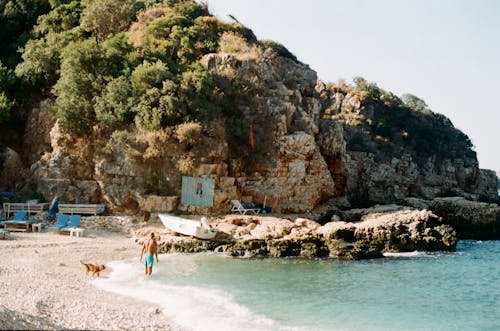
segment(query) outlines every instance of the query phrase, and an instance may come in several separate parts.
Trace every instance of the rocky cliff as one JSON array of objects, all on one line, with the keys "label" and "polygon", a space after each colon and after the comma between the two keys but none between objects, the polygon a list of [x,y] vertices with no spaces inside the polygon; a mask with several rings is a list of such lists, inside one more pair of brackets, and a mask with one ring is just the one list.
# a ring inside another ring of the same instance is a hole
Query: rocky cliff
[{"label": "rocky cliff", "polygon": [[[19,184],[19,175],[24,173],[27,185],[34,186],[48,200],[57,195],[60,199],[105,202],[113,209],[134,212],[141,211],[173,211],[185,208],[179,205],[181,175],[210,177],[216,180],[215,212],[227,212],[227,201],[234,198],[256,203],[266,202],[274,211],[300,213],[312,210],[333,197],[346,197],[352,205],[389,203],[409,197],[428,199],[445,196],[461,196],[474,200],[496,198],[496,177],[494,172],[479,169],[475,156],[466,145],[446,155],[419,152],[418,148],[376,134],[376,124],[382,120],[374,115],[383,107],[351,87],[330,87],[317,80],[316,73],[306,65],[281,56],[269,49],[247,53],[208,54],[200,62],[220,80],[238,80],[242,90],[233,91],[240,117],[253,128],[254,147],[233,141],[223,128],[225,119],[219,119],[205,124],[191,143],[181,142],[173,129],[149,134],[136,129],[106,137],[96,128],[92,135],[84,137],[73,136],[62,131],[54,115],[53,102],[48,98],[29,114],[23,150],[16,152],[10,149],[4,152],[2,189],[10,189]],[[447,120],[440,117],[447,129],[458,132]],[[414,115],[415,127],[419,125],[419,117]],[[442,124],[435,129],[442,130]]]},{"label": "rocky cliff", "polygon": [[[195,75],[208,72],[217,96],[230,101],[229,109],[213,118],[145,129],[140,117],[128,122],[124,120],[112,130],[101,122],[90,120],[103,114],[93,112],[86,123],[86,134],[71,132],[67,117],[61,117],[63,90],[56,96],[44,93],[45,99],[26,112],[23,139],[14,146],[6,141],[2,153],[0,190],[10,190],[50,200],[56,195],[61,200],[107,203],[111,211],[132,213],[149,212],[173,212],[224,213],[229,211],[228,200],[235,199],[269,205],[275,213],[303,213],[320,210],[327,216],[338,207],[359,207],[397,202],[407,204],[407,198],[430,200],[440,197],[457,196],[473,201],[498,202],[496,177],[493,171],[480,169],[469,138],[454,127],[449,119],[430,110],[423,101],[413,96],[400,98],[358,78],[354,85],[324,83],[318,80],[316,72],[290,55],[284,48],[257,43],[250,30],[219,22],[211,16],[186,17],[173,19],[171,10],[154,8],[137,15],[138,20],[127,32],[130,50],[145,47],[170,47],[161,24],[192,24],[201,37],[220,44],[219,53],[210,52],[193,41],[192,49],[179,50],[170,61],[194,61],[195,70],[178,74],[187,92],[195,88],[189,84]],[[181,179],[183,175],[211,178],[215,181],[214,207],[210,209],[180,205]],[[166,72],[159,82],[141,82],[160,86],[151,88],[152,93],[169,93],[165,103],[172,102],[176,87],[171,79],[175,72]],[[146,61],[135,69],[132,79],[161,68]],[[110,95],[91,96],[89,100],[101,100],[100,109],[108,109],[103,97],[115,97],[110,91]],[[120,82],[117,78],[104,88],[113,88]],[[92,46],[97,54],[101,43]],[[85,110],[94,108],[83,102]],[[110,45],[120,44],[117,38]],[[224,46],[229,39],[234,44]],[[203,11],[195,15],[207,15]]]}]

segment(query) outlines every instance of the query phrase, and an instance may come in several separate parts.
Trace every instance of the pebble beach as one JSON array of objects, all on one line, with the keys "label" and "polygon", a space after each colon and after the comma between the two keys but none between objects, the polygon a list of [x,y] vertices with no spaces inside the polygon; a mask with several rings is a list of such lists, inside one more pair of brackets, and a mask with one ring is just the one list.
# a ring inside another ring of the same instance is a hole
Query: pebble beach
[{"label": "pebble beach", "polygon": [[[160,308],[154,304],[103,291],[92,284],[94,277],[86,274],[85,268],[79,261],[105,265],[108,261],[137,258],[137,268],[143,268],[139,261],[140,247],[133,240],[122,234],[112,233],[104,231],[93,231],[82,237],[72,237],[49,232],[33,233],[12,233],[4,240],[0,240],[0,251],[2,255],[0,259],[0,329],[21,329],[28,330],[39,329],[132,330],[182,330],[165,317]],[[101,273],[99,277],[106,277],[112,271],[108,268]]]}]

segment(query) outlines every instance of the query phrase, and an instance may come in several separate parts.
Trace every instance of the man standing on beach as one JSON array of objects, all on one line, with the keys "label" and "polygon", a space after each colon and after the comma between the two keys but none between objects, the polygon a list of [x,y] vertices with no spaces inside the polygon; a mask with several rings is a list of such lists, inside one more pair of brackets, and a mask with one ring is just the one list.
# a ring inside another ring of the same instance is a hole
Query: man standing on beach
[{"label": "man standing on beach", "polygon": [[155,238],[154,233],[151,233],[150,238],[145,241],[144,242],[142,247],[140,261],[144,263],[145,267],[145,273],[146,277],[151,275],[154,262],[154,257],[156,257],[156,262],[159,262],[157,252],[157,243]]}]

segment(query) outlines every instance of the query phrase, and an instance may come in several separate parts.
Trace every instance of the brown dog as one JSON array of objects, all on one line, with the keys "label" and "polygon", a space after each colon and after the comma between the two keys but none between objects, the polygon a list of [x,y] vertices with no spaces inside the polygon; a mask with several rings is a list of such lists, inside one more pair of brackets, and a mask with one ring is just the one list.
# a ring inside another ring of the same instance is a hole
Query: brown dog
[{"label": "brown dog", "polygon": [[88,263],[84,263],[84,262],[80,260],[80,263],[85,266],[86,270],[86,273],[92,272],[92,276],[97,275],[98,278],[99,276],[100,271],[102,271],[106,268],[105,265],[97,265]]}]

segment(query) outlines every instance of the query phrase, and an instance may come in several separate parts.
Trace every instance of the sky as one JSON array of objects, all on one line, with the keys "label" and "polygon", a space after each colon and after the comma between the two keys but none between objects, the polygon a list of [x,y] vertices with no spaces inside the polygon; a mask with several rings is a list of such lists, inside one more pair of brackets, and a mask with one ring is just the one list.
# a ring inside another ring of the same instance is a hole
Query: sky
[{"label": "sky", "polygon": [[455,126],[467,134],[474,144],[481,168],[500,170],[499,134],[500,116],[500,67],[500,1],[494,0],[207,0],[209,11],[221,20],[231,22],[229,14],[254,32],[258,39],[271,39],[284,45],[302,62],[308,64],[323,82],[337,82],[341,79],[351,84],[353,77],[360,76],[386,90],[400,96],[405,93],[411,93],[424,100],[433,111],[448,116]]}]

